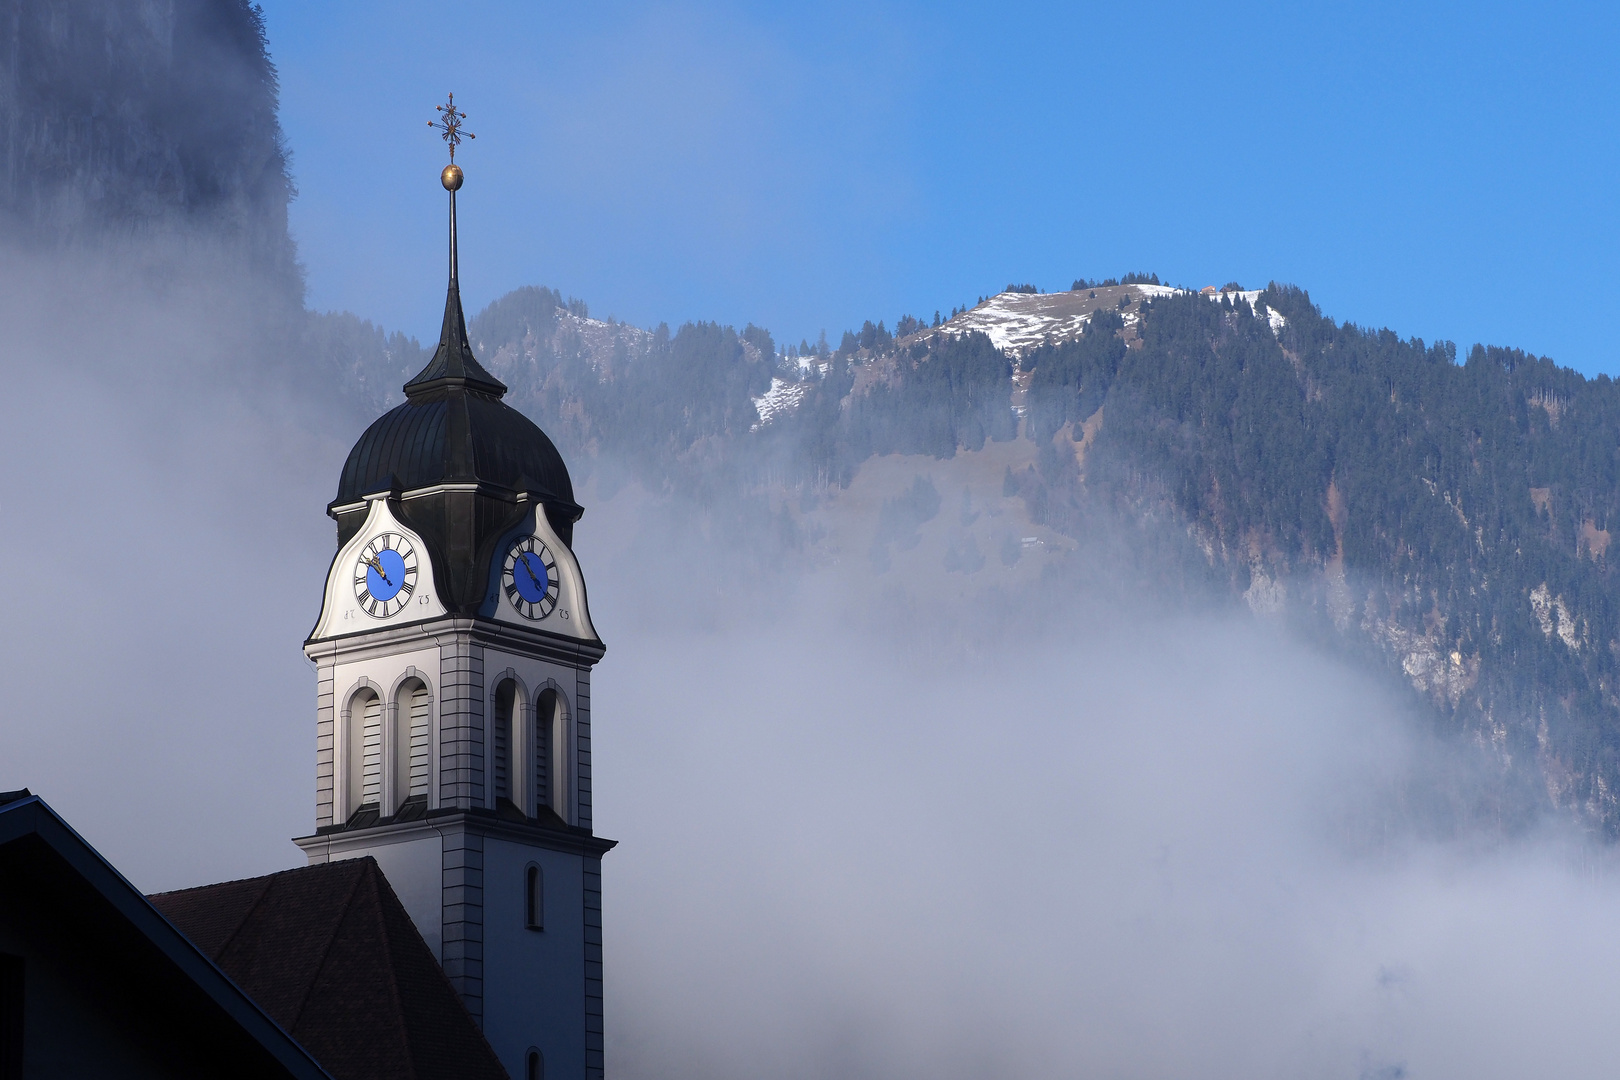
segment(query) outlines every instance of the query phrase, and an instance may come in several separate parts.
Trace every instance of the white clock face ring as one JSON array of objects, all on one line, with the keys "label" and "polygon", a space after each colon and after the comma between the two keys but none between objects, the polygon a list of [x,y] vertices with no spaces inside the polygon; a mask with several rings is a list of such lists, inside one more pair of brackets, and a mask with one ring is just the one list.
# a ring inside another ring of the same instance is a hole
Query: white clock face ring
[{"label": "white clock face ring", "polygon": [[355,565],[354,582],[357,600],[366,614],[378,618],[386,618],[400,611],[409,601],[417,586],[418,556],[409,540],[398,533],[383,533],[372,539],[363,549]]},{"label": "white clock face ring", "polygon": [[555,609],[558,596],[558,580],[555,560],[544,543],[536,536],[520,538],[509,550],[503,563],[502,588],[509,602],[521,617],[536,621],[545,619]]}]

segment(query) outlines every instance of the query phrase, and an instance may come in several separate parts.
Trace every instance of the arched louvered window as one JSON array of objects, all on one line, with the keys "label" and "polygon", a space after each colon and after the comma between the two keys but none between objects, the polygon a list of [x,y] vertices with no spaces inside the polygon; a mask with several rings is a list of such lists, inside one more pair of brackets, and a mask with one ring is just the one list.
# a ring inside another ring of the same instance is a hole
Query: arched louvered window
[{"label": "arched louvered window", "polygon": [[349,810],[350,814],[364,807],[377,808],[380,802],[382,782],[383,724],[383,703],[375,692],[365,688],[351,699],[348,718],[347,754],[348,759],[347,780]]},{"label": "arched louvered window", "polygon": [[531,863],[527,867],[525,873],[525,927],[532,930],[543,930],[544,914],[544,897],[543,874],[539,865]]},{"label": "arched louvered window", "polygon": [[546,782],[541,786],[545,803],[565,821],[569,821],[569,785],[571,773],[569,769],[567,719],[560,696],[555,689],[547,689],[539,696],[536,709],[537,745]]},{"label": "arched louvered window", "polygon": [[397,765],[395,775],[397,779],[396,797],[401,804],[414,797],[424,801],[428,795],[431,776],[432,699],[430,691],[420,679],[411,679],[402,685],[397,700],[398,743],[396,753]]},{"label": "arched louvered window", "polygon": [[516,684],[511,678],[501,682],[496,689],[492,721],[493,765],[492,785],[495,798],[511,801],[513,794],[512,778],[513,720],[517,696]]}]

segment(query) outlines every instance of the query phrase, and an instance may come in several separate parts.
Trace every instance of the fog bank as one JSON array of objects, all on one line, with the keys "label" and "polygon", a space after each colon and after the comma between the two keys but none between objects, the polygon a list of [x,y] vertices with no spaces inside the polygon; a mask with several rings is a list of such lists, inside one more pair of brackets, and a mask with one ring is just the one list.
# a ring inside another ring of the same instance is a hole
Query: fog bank
[{"label": "fog bank", "polygon": [[[627,566],[636,594],[620,593],[614,565],[597,568],[592,601],[611,648],[596,680],[599,830],[624,842],[605,863],[610,1060],[619,1076],[1499,1077],[1607,1074],[1611,1003],[1620,987],[1620,887],[1610,855],[1551,825],[1513,839],[1459,825],[1438,788],[1456,789],[1467,753],[1424,736],[1396,690],[1242,615],[1134,616],[1111,595],[1063,597],[1076,619],[1060,626],[1042,619],[990,649],[916,648],[895,634],[882,597],[835,568],[756,600],[766,608],[694,631],[688,620],[638,621],[639,598],[661,578],[672,596],[712,584],[683,577],[675,559],[662,575]],[[929,619],[980,617],[971,605]]]}]

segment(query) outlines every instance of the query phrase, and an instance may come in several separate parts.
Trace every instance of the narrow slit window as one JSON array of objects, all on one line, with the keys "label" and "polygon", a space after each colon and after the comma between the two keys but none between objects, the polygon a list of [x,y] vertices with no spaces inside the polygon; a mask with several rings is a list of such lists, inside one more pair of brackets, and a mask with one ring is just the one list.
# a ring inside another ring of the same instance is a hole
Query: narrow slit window
[{"label": "narrow slit window", "polygon": [[539,865],[529,864],[525,874],[525,925],[529,930],[543,930],[543,876]]}]

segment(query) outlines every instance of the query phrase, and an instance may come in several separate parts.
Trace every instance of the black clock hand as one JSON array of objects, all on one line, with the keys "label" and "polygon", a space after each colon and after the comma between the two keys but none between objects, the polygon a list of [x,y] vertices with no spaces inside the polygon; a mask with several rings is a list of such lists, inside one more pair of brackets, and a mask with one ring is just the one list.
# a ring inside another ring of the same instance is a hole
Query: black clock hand
[{"label": "black clock hand", "polygon": [[525,570],[529,575],[532,581],[537,588],[541,586],[540,578],[534,572],[528,561],[531,556],[526,552],[520,560]]}]

